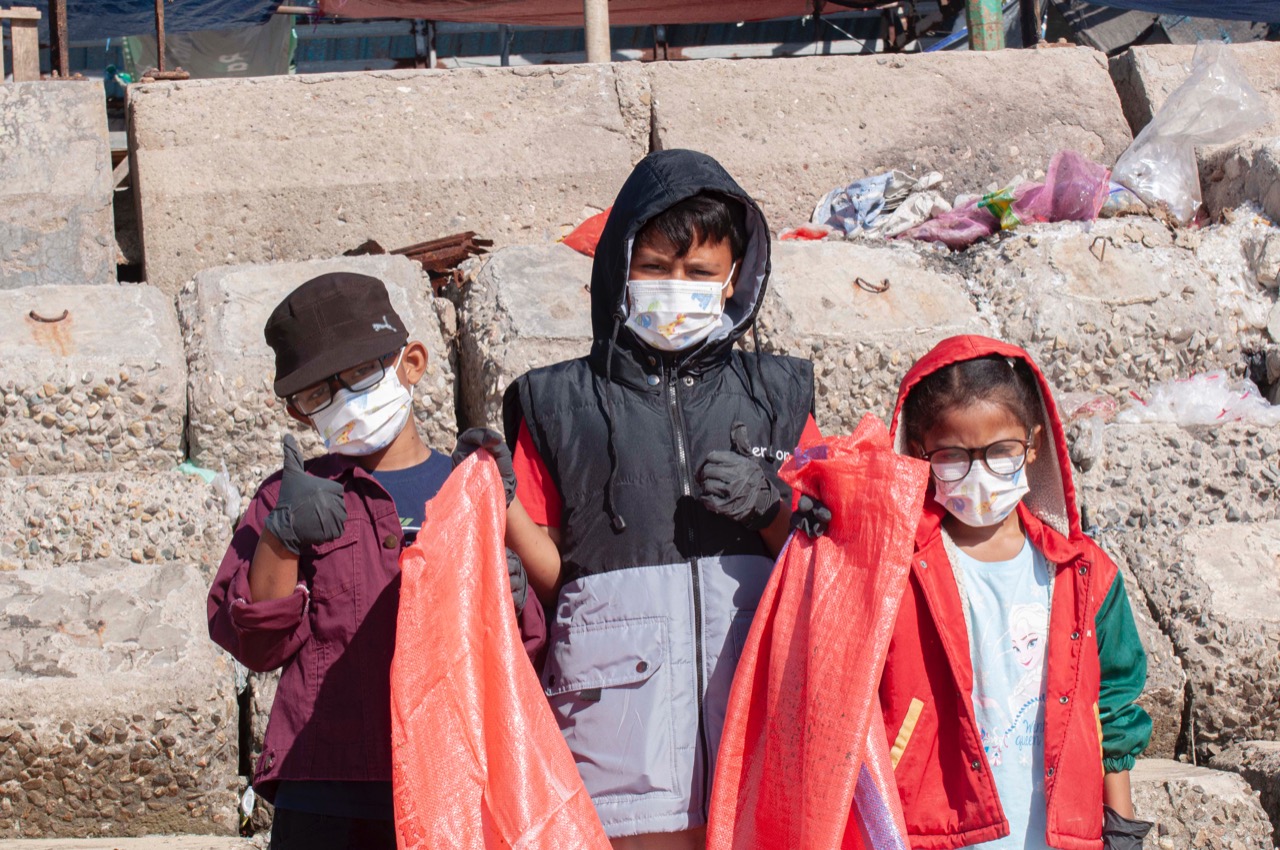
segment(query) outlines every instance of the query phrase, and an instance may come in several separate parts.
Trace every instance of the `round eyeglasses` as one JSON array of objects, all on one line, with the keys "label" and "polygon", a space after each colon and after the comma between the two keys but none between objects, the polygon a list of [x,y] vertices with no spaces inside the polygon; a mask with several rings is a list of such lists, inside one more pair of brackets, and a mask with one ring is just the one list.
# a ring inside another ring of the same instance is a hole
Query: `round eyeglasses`
[{"label": "round eyeglasses", "polygon": [[979,458],[991,473],[1004,476],[1012,475],[1024,466],[1028,449],[1031,444],[1029,440],[1005,439],[980,448],[943,447],[924,454],[923,458],[929,462],[933,476],[940,482],[953,482],[961,480],[967,476],[975,458]]},{"label": "round eyeglasses", "polygon": [[304,416],[310,416],[327,408],[333,401],[335,393],[340,389],[344,388],[352,392],[363,392],[373,388],[381,381],[386,372],[386,361],[394,352],[379,358],[362,363],[339,372],[286,398],[287,403]]}]

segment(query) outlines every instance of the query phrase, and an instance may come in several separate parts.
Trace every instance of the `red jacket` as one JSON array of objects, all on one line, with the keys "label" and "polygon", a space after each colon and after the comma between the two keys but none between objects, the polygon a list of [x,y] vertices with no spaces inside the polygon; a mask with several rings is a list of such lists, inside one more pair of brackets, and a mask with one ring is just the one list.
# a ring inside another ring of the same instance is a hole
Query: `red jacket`
[{"label": "red jacket", "polygon": [[[352,458],[330,454],[306,462],[308,473],[343,483],[347,520],[342,536],[332,541],[304,549],[299,563],[300,583],[290,597],[258,602],[250,601],[248,572],[266,517],[279,498],[280,471],[265,479],[237,528],[211,587],[207,603],[210,637],[253,671],[282,670],[253,781],[258,792],[271,801],[280,780],[391,781],[390,666],[394,650],[400,587],[399,557],[405,542],[396,506],[384,488]],[[531,658],[546,638],[542,607],[531,599],[520,619],[526,651]]]},{"label": "red jacket", "polygon": [[[1047,809],[1047,844],[1065,850],[1102,850],[1104,723],[1117,725],[1106,752],[1109,769],[1126,769],[1149,738],[1149,719],[1133,701],[1140,693],[1146,667],[1116,565],[1081,531],[1064,434],[1047,382],[1022,349],[978,336],[947,339],[916,364],[903,381],[893,421],[897,447],[904,450],[899,427],[905,395],[926,375],[952,363],[994,353],[1028,361],[1040,382],[1046,428],[1041,460],[1027,469],[1031,491],[1017,509],[1027,534],[1054,570],[1045,680],[1045,790]],[[932,499],[932,488],[917,535],[910,582],[901,604],[879,692],[911,845],[915,848],[955,848],[993,840],[1010,832],[983,747],[972,701],[974,679],[963,605],[941,530],[946,511]],[[1117,685],[1108,694],[1108,708],[1099,710],[1100,684],[1114,674]],[[1099,619],[1105,601],[1119,612]],[[1110,633],[1099,637],[1103,620]],[[1100,656],[1100,641],[1108,647]]]}]

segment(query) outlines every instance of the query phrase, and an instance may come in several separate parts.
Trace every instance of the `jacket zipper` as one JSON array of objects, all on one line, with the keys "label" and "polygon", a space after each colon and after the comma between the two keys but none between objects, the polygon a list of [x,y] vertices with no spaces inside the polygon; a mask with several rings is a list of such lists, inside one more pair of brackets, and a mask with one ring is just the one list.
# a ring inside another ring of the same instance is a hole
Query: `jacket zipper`
[{"label": "jacket zipper", "polygon": [[[698,718],[698,743],[703,765],[701,808],[703,816],[708,817],[710,775],[709,752],[703,708],[704,673],[703,640],[701,616],[702,608],[700,580],[696,556],[689,559],[694,613],[696,699]],[[675,369],[664,364],[664,377],[667,389],[668,409],[676,439],[678,470],[683,497],[692,498],[692,486],[685,435],[679,408],[677,375]],[[690,553],[696,552],[693,523],[686,523]]]}]

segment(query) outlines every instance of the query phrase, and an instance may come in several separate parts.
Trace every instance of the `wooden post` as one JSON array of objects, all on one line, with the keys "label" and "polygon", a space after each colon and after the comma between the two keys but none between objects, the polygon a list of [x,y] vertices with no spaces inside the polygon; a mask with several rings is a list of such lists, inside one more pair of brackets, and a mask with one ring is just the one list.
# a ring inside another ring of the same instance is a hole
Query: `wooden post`
[{"label": "wooden post", "polygon": [[68,45],[66,0],[48,0],[51,46],[50,54],[52,69],[59,77],[70,77],[69,49]]},{"label": "wooden post", "polygon": [[1020,18],[1022,41],[1023,47],[1030,48],[1035,47],[1040,41],[1040,13],[1038,0],[1020,0]]},{"label": "wooden post", "polygon": [[157,70],[162,73],[166,70],[165,61],[165,51],[164,4],[165,0],[155,0],[155,13],[157,48]]},{"label": "wooden post", "polygon": [[1004,49],[1004,25],[1002,4],[1001,0],[966,0],[966,10],[970,49],[976,51],[989,51]]},{"label": "wooden post", "polygon": [[584,19],[586,50],[586,59],[588,63],[607,63],[611,61],[611,50],[609,24],[608,0],[584,0]]},{"label": "wooden post", "polygon": [[[38,9],[31,7],[14,7],[9,9],[0,9],[0,21],[9,19],[12,50],[12,69],[14,82],[35,81],[40,80],[38,24],[41,15]],[[0,68],[4,62],[0,54]]]}]

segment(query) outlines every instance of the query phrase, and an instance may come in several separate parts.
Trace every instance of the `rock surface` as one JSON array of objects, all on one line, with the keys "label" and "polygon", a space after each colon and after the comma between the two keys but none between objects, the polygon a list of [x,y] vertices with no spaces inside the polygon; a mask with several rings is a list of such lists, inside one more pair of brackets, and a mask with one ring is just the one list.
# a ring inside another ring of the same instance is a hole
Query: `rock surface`
[{"label": "rock surface", "polygon": [[[787,61],[717,60],[648,65],[654,106],[654,136],[659,148],[693,148],[714,155],[761,205],[774,232],[808,220],[817,201],[833,187],[894,168],[919,175],[934,170],[944,173],[950,193],[982,191],[989,184],[1004,185],[1019,173],[1042,174],[1054,152],[1067,147],[1109,167],[1132,140],[1102,54],[1085,48],[888,56],[794,58]],[[980,82],[1000,79],[998,87]]]},{"label": "rock surface", "polygon": [[40,286],[0,291],[0,338],[6,342],[4,370],[0,383],[0,476],[71,472],[170,470],[182,460],[182,432],[186,409],[186,371],[178,325],[170,300],[152,286]]},{"label": "rock surface", "polygon": [[225,836],[158,835],[139,838],[33,839],[0,839],[0,850],[260,850],[266,846],[265,842]]},{"label": "rock surface", "polygon": [[1280,847],[1280,741],[1249,741],[1232,745],[1213,759],[1211,764],[1215,769],[1231,771],[1240,774],[1259,795],[1260,803],[1274,825],[1273,839]]},{"label": "rock surface", "polygon": [[281,466],[280,440],[287,428],[297,435],[306,456],[324,451],[314,431],[291,420],[272,389],[275,371],[274,356],[263,337],[263,327],[273,308],[294,288],[317,275],[337,271],[351,271],[376,277],[385,283],[393,305],[407,325],[411,340],[423,341],[429,353],[428,369],[414,391],[414,417],[427,444],[443,450],[451,449],[457,437],[454,389],[453,340],[455,329],[452,304],[434,295],[418,264],[399,256],[375,256],[264,265],[223,267],[202,272],[178,300],[190,371],[188,444],[190,457],[197,465],[217,471],[224,465],[245,498],[250,497],[262,479]]},{"label": "rock surface", "polygon": [[80,82],[50,81],[0,84],[0,139],[4,139],[5,154],[0,159],[0,290],[40,285],[110,284],[115,282],[115,243],[112,208],[113,183],[103,86],[100,81]]},{"label": "rock surface", "polygon": [[201,478],[176,472],[138,474],[121,473],[75,474],[0,478],[0,570],[41,569],[117,556],[138,563],[182,562],[214,569],[219,563],[232,528],[221,498]]},{"label": "rock surface", "polygon": [[1156,823],[1143,844],[1149,850],[1181,850],[1185,848],[1208,850],[1272,850],[1271,827],[1252,790],[1238,775],[1161,759],[1140,759],[1131,773],[1133,803],[1137,818]]},{"label": "rock surface", "polygon": [[604,209],[647,146],[647,130],[632,132],[620,102],[616,77],[610,65],[534,68],[365,72],[141,85],[130,89],[131,152],[148,280],[173,294],[199,270],[219,265],[335,256],[372,238],[390,250],[470,229],[504,244],[551,241],[583,218],[584,207]]},{"label": "rock surface", "polygon": [[179,564],[137,566],[111,560],[46,569],[0,572],[0,617],[8,624],[0,634],[0,742],[0,837],[139,835],[158,832],[232,833],[235,829],[236,747],[237,730],[234,682],[229,659],[208,640],[202,607],[208,581],[199,570]]},{"label": "rock surface", "polygon": [[[1210,213],[1216,216],[1225,210],[1229,211],[1244,203],[1254,203],[1273,221],[1280,221],[1280,138],[1273,137],[1268,139],[1240,144],[1214,154],[1202,169],[1202,184],[1205,203]],[[1278,266],[1269,261],[1260,271],[1266,274],[1264,282],[1273,289]]]}]

